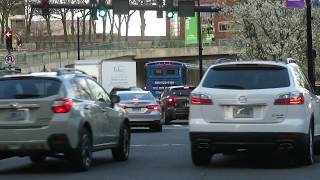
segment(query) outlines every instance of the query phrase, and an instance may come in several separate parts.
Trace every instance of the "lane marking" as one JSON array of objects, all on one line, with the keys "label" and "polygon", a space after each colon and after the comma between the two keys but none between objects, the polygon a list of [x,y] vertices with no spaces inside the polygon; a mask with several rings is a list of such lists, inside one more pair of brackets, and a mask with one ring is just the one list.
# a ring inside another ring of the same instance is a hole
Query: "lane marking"
[{"label": "lane marking", "polygon": [[181,146],[185,146],[188,144],[155,144],[151,145],[141,144],[134,144],[136,145],[131,145],[131,147],[169,147],[176,146],[174,147]]}]

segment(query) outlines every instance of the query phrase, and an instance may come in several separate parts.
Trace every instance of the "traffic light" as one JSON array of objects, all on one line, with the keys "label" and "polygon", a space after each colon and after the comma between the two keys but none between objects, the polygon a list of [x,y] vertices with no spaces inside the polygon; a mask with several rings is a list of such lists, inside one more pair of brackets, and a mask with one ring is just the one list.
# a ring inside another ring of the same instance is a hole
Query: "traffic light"
[{"label": "traffic light", "polygon": [[163,12],[162,8],[163,4],[163,0],[157,0],[157,5],[160,9],[161,7],[161,10],[158,10],[157,13],[157,18],[163,18]]},{"label": "traffic light", "polygon": [[174,16],[173,4],[173,0],[166,0],[167,11],[166,12],[166,16],[168,19],[172,19]]},{"label": "traffic light", "polygon": [[129,7],[129,0],[112,0],[112,5],[114,14],[128,14],[130,10]]},{"label": "traffic light", "polygon": [[12,46],[12,40],[13,36],[12,31],[6,31],[5,33],[6,43],[6,47],[8,50],[12,50],[13,49]]},{"label": "traffic light", "polygon": [[90,0],[91,7],[90,11],[90,15],[92,20],[98,20],[97,13],[97,0]]},{"label": "traffic light", "polygon": [[42,15],[45,16],[49,16],[50,14],[49,4],[49,0],[41,0],[42,8]]},{"label": "traffic light", "polygon": [[105,1],[106,0],[99,0],[99,3],[97,8],[98,10],[98,15],[101,17],[105,17],[107,14],[107,7]]}]

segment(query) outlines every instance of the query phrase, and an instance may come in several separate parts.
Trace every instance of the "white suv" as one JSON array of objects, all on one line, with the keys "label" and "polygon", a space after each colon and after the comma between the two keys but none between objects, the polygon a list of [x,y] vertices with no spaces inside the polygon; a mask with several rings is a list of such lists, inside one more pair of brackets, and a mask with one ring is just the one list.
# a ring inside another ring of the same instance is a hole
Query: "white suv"
[{"label": "white suv", "polygon": [[205,165],[210,163],[211,158],[214,153],[228,153],[246,150],[271,150],[289,150],[295,152],[297,159],[301,164],[308,165],[312,164],[314,160],[314,149],[316,140],[314,137],[318,136],[320,131],[319,115],[319,100],[298,65],[292,61],[284,62],[248,61],[239,61],[213,65],[207,71],[199,85],[191,94],[189,122],[190,126],[190,134],[192,157],[194,165]]}]

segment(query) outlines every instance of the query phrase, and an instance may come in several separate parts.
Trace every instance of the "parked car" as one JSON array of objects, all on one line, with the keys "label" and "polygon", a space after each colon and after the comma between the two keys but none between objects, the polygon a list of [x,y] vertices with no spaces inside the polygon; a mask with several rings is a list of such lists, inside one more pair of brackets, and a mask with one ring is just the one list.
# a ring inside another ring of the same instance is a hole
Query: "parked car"
[{"label": "parked car", "polygon": [[174,86],[170,87],[167,87],[163,92],[160,98],[161,105],[162,109],[162,116],[164,120],[165,124],[169,124],[171,120],[180,119],[188,119],[189,113],[189,97],[191,92],[196,87],[192,86]]},{"label": "parked car", "polygon": [[296,155],[293,157],[301,164],[308,165],[313,164],[315,153],[319,154],[319,149],[315,148],[319,145],[318,137],[320,130],[320,123],[319,114],[320,110],[319,99],[315,94],[307,79],[298,65],[293,61],[289,59],[286,62],[246,61],[235,62],[216,64],[210,67],[205,74],[199,86],[192,92],[189,118],[190,128],[191,152],[194,165],[205,165],[209,164],[213,154],[218,153],[227,153],[246,150],[254,150],[266,153],[276,150],[289,151]]},{"label": "parked car", "polygon": [[119,97],[116,95],[109,97],[105,91],[92,77],[82,73],[75,73],[76,71],[58,71],[57,72],[35,73],[20,75],[12,75],[0,78],[1,87],[0,90],[0,157],[25,156],[29,156],[32,162],[36,163],[45,161],[47,156],[55,157],[62,154],[64,158],[71,160],[79,170],[89,170],[92,160],[92,152],[108,149],[111,149],[114,160],[119,161],[123,161],[127,160],[129,156],[130,138],[130,131],[129,120],[126,111],[113,105],[119,102]]},{"label": "parked car", "polygon": [[118,105],[127,110],[130,121],[130,125],[133,127],[148,127],[152,130],[157,131],[162,131],[162,126],[163,122],[161,120],[161,108],[156,99],[152,94],[151,92],[147,91],[118,91],[117,94],[120,98],[120,101]]},{"label": "parked car", "polygon": [[119,91],[144,91],[140,88],[136,87],[116,87],[112,88],[112,90],[110,91],[110,95],[118,94],[116,93]]}]

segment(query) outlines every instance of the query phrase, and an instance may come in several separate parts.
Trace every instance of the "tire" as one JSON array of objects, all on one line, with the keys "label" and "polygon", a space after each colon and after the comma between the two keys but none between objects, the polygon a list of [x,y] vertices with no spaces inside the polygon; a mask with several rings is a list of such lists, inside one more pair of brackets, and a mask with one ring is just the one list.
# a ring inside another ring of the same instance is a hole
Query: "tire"
[{"label": "tire", "polygon": [[309,129],[308,138],[307,137],[306,141],[301,148],[300,154],[298,155],[300,162],[301,165],[312,165],[314,162],[315,155],[314,154],[314,132],[312,127],[311,125]]},{"label": "tire", "polygon": [[154,132],[162,132],[163,128],[162,124],[154,123],[150,126],[150,130]]},{"label": "tire", "polygon": [[29,157],[33,164],[34,163],[41,163],[45,162],[46,158],[46,156],[42,155],[32,155]]},{"label": "tire", "polygon": [[212,152],[209,151],[211,150],[204,149],[200,149],[195,146],[196,145],[191,145],[191,149],[192,161],[194,165],[199,166],[204,166],[209,165],[212,157]]},{"label": "tire", "polygon": [[117,147],[112,149],[112,155],[114,160],[117,161],[124,161],[128,160],[130,152],[130,129],[128,125],[127,124],[123,124],[121,128],[120,133],[119,142]]},{"label": "tire", "polygon": [[90,167],[92,162],[92,140],[90,132],[86,129],[84,129],[80,131],[79,142],[77,149],[75,151],[71,156],[72,160],[76,166],[76,168],[80,171],[85,171],[89,170]]},{"label": "tire", "polygon": [[162,114],[163,121],[165,125],[169,125],[172,119],[168,116],[167,115],[166,111],[163,111],[163,116]]}]

